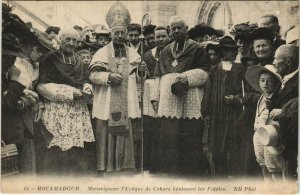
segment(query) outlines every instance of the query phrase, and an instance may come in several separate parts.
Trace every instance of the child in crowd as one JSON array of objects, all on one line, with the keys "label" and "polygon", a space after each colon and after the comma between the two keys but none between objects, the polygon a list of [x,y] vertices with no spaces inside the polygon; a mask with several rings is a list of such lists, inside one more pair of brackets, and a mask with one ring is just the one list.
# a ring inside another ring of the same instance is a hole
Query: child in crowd
[{"label": "child in crowd", "polygon": [[92,59],[92,55],[90,51],[86,49],[82,49],[84,50],[79,50],[77,53],[81,58],[84,65],[83,68],[84,66],[84,75],[88,77],[89,73],[88,72],[88,68]]},{"label": "child in crowd", "polygon": [[249,67],[246,73],[246,78],[250,85],[255,89],[261,92],[262,94],[257,104],[256,114],[254,126],[254,132],[253,141],[256,158],[257,161],[262,168],[262,172],[264,179],[281,177],[282,173],[283,163],[283,159],[281,153],[283,149],[283,145],[278,144],[278,137],[276,127],[278,127],[278,123],[274,121],[270,118],[270,114],[271,106],[272,101],[274,92],[280,84],[281,80],[280,75],[276,73],[276,68],[272,65],[268,65],[262,66],[259,65],[255,66]]},{"label": "child in crowd", "polygon": [[98,43],[101,48],[107,45],[110,41],[110,36],[109,32],[104,25],[102,25],[98,27],[95,30],[96,38]]},{"label": "child in crowd", "polygon": [[[90,51],[85,49],[81,50],[76,53],[81,57],[83,65],[84,71],[83,69],[84,78],[88,78],[89,74],[88,68],[90,64],[92,57],[92,55]],[[89,90],[92,95],[92,86],[89,84],[88,84],[84,86],[89,89]],[[89,108],[89,103],[88,106]]]}]

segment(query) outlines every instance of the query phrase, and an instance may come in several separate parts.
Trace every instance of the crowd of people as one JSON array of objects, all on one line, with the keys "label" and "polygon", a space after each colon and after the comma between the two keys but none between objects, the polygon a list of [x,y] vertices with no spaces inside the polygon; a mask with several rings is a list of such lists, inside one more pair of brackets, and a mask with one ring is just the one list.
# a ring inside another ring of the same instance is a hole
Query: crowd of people
[{"label": "crowd of people", "polygon": [[84,175],[95,174],[101,176],[114,172],[124,173],[139,172],[141,169],[155,175],[166,175],[178,177],[261,177],[267,180],[290,178],[297,179],[298,137],[298,104],[299,26],[287,31],[286,40],[281,39],[278,18],[274,15],[261,16],[259,24],[247,22],[234,25],[226,35],[220,30],[201,24],[189,29],[184,18],[180,16],[171,16],[168,26],[147,25],[142,28],[139,24],[131,23],[130,13],[119,0],[109,10],[106,16],[106,20],[109,30],[103,25],[96,25],[81,27],[77,25],[72,28],[48,27],[43,33],[11,12],[11,7],[2,3],[2,144],[16,144],[18,152],[17,166],[20,174],[57,175]]}]

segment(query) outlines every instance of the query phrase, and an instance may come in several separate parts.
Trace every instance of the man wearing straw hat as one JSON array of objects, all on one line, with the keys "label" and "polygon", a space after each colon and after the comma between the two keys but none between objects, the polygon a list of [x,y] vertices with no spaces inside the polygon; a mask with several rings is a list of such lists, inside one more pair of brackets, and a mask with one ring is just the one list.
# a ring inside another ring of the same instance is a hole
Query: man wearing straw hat
[{"label": "man wearing straw hat", "polygon": [[276,73],[276,68],[272,65],[268,65],[264,66],[257,65],[248,68],[246,74],[246,78],[249,83],[253,88],[262,93],[261,97],[258,101],[257,106],[254,127],[255,132],[253,138],[254,149],[257,161],[262,168],[262,172],[264,179],[280,177],[282,172],[282,168],[283,159],[281,154],[284,147],[283,145],[278,143],[278,135],[277,131],[275,127],[278,127],[278,123],[277,123],[270,118],[270,111],[271,99],[276,89],[281,83],[281,76]]}]

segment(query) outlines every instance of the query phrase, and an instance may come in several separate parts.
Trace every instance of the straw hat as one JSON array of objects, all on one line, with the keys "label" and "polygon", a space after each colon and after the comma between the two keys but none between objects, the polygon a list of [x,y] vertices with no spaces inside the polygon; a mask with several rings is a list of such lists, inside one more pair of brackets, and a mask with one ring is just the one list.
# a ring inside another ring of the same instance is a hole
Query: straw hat
[{"label": "straw hat", "polygon": [[267,149],[270,153],[275,154],[280,154],[284,149],[285,148],[284,145],[280,144],[278,144],[278,133],[276,127],[273,125],[266,125],[262,127],[260,127],[257,131],[258,135],[261,142],[264,146],[267,146]]},{"label": "straw hat", "polygon": [[272,154],[281,154],[282,152],[285,148],[285,146],[281,144],[278,146],[268,146],[266,147],[268,151]]},{"label": "straw hat", "polygon": [[171,85],[171,90],[172,94],[173,94],[179,97],[182,97],[187,94],[188,90],[188,83],[183,84],[178,81],[177,81]]},{"label": "straw hat", "polygon": [[266,146],[274,146],[278,145],[278,133],[276,127],[273,125],[266,125],[261,127],[257,130],[257,134],[258,133],[262,144]]},{"label": "straw hat", "polygon": [[276,77],[281,83],[281,77],[277,72],[276,74],[276,69],[274,65],[267,65],[263,66],[259,65],[254,65],[256,66],[252,66],[248,67],[245,75],[246,79],[251,86],[258,91],[262,93],[264,93],[263,92],[260,87],[259,84],[260,73],[263,71],[266,71],[270,73]]},{"label": "straw hat", "polygon": [[260,127],[257,131],[260,140],[263,145],[268,147],[266,147],[269,152],[273,154],[279,154],[283,151],[285,147],[281,144],[279,144],[278,139],[278,132],[277,128],[279,128],[278,126],[270,125],[267,125]]}]

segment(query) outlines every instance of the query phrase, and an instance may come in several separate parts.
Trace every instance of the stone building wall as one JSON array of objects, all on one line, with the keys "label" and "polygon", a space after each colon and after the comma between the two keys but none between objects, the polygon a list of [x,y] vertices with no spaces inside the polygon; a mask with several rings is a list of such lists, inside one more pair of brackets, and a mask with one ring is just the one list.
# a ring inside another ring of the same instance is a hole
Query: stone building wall
[{"label": "stone building wall", "polygon": [[299,23],[299,14],[298,16],[299,9],[299,5],[298,1],[159,1],[148,1],[148,12],[152,18],[153,24],[166,25],[170,16],[175,14],[183,16],[186,20],[189,27],[193,27],[193,26],[202,22],[208,23],[212,23],[214,19],[214,13],[218,8],[220,6],[226,9],[228,19],[226,18],[229,24],[227,24],[227,28],[231,25],[249,21],[253,22],[257,22],[262,15],[269,14],[274,14],[278,16],[281,27],[281,33],[284,37],[284,34],[291,26]]},{"label": "stone building wall", "polygon": [[172,1],[147,1],[147,9],[148,13],[151,17],[151,20],[153,24],[160,25],[168,25],[168,21],[170,17],[176,14],[176,7],[178,2]]}]

